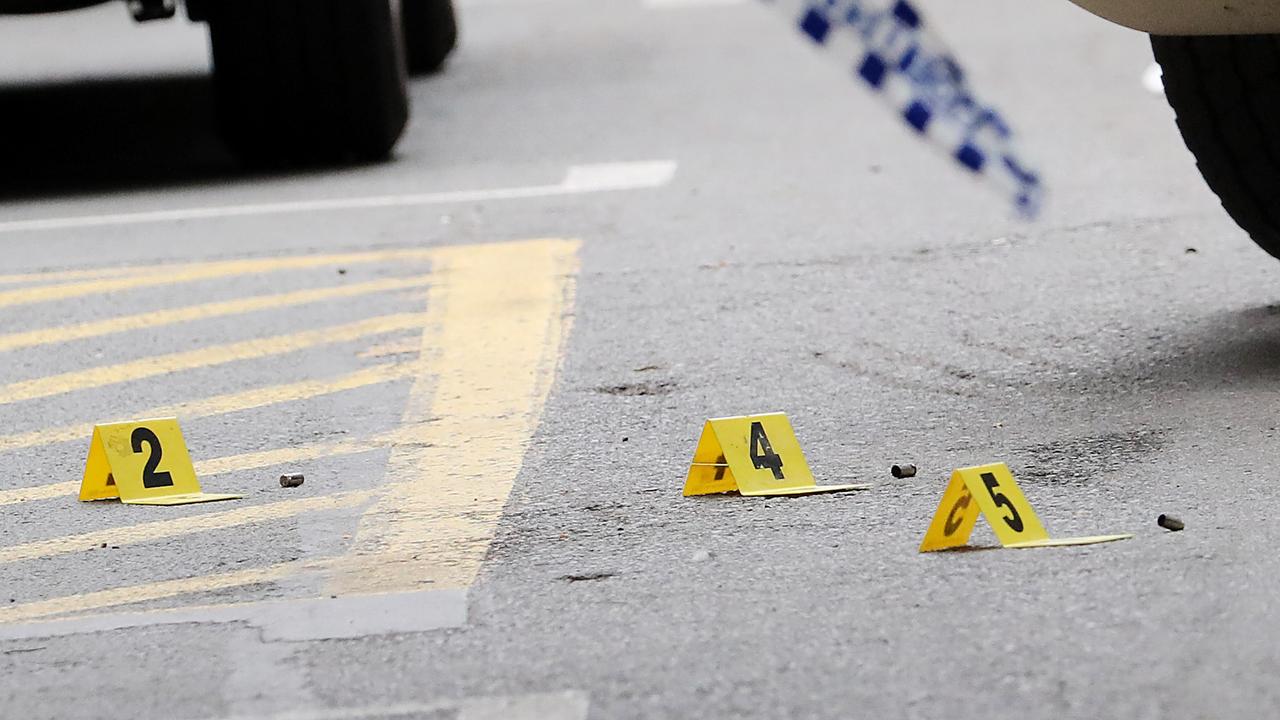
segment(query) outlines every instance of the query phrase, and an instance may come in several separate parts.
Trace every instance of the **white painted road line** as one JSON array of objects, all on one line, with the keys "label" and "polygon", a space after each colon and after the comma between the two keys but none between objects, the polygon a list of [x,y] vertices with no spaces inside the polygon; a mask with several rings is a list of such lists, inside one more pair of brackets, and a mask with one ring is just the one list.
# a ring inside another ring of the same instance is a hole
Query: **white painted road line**
[{"label": "white painted road line", "polygon": [[612,191],[665,186],[673,180],[677,169],[677,163],[670,161],[651,161],[644,162],[579,165],[570,167],[560,186],[567,193],[583,193]]},{"label": "white painted road line", "polygon": [[670,183],[678,167],[675,161],[629,162],[571,166],[560,183],[552,185],[345,198],[338,198],[227,206],[199,207],[126,213],[19,220],[0,222],[0,233],[25,232],[185,221],[345,210],[370,209],[468,203],[563,196],[613,191],[658,188]]},{"label": "white painted road line", "polygon": [[116,614],[83,616],[18,624],[0,624],[0,641],[64,636],[135,628],[187,624],[243,623],[258,629],[264,641],[302,641],[357,638],[378,635],[416,633],[461,627],[467,622],[467,590],[451,589],[298,600],[276,600],[236,604],[125,612]]},{"label": "white painted road line", "polygon": [[293,711],[282,714],[263,716],[237,716],[223,720],[390,720],[394,718],[410,718],[442,716],[451,716],[461,720],[584,720],[588,716],[589,702],[586,694],[578,691],[559,692],[509,696],[485,697],[417,704],[406,704]]},{"label": "white painted road line", "polygon": [[665,8],[688,7],[713,6],[727,6],[744,4],[747,0],[644,0],[645,7],[650,8]]},{"label": "white painted road line", "polygon": [[589,712],[589,702],[585,693],[574,691],[504,697],[476,698],[465,700],[458,704],[458,720],[586,720]]}]

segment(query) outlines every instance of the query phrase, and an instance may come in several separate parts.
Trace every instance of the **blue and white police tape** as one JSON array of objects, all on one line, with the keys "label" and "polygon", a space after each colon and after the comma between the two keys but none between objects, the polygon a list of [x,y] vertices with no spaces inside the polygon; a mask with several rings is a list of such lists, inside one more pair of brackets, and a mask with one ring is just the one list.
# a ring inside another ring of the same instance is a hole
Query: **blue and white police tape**
[{"label": "blue and white police tape", "polygon": [[1037,174],[1029,169],[1014,146],[1012,130],[995,109],[978,102],[970,90],[962,69],[946,46],[926,29],[922,14],[907,0],[889,0],[880,3],[863,0],[763,0],[792,16],[803,34],[817,44],[831,50],[838,57],[852,59],[851,71],[899,111],[903,120],[920,135],[943,147],[963,167],[996,183],[1012,197],[1017,211],[1027,218],[1036,216],[1043,202],[1044,190]]}]

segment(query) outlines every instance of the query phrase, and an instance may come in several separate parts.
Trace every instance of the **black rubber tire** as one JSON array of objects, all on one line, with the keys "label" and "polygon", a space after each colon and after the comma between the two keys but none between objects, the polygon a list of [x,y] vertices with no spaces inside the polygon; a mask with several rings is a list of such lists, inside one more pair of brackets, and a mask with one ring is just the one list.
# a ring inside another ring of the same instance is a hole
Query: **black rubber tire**
[{"label": "black rubber tire", "polygon": [[458,28],[453,0],[402,0],[401,20],[403,28],[408,70],[413,75],[431,74],[439,71],[457,44]]},{"label": "black rubber tire", "polygon": [[1163,69],[1166,97],[1176,113],[1179,128],[1203,176],[1233,219],[1267,252],[1280,259],[1280,35],[1255,35],[1247,36],[1152,36],[1153,53]]},{"label": "black rubber tire", "polygon": [[409,106],[398,31],[390,0],[217,0],[207,5],[214,69],[214,82],[221,132],[232,150],[250,163],[272,165],[383,159],[390,153],[408,121]]}]

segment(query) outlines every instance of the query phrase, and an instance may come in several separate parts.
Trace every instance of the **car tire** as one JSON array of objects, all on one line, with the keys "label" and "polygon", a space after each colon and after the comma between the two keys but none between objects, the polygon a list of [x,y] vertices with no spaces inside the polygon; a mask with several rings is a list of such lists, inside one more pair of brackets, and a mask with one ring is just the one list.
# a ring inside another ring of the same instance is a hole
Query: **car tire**
[{"label": "car tire", "polygon": [[446,60],[457,44],[458,28],[453,0],[402,0],[401,16],[404,34],[407,64],[410,73],[416,75],[435,73],[441,70]]},{"label": "car tire", "polygon": [[1234,220],[1266,251],[1280,259],[1280,35],[1254,35],[1246,36],[1152,36],[1153,54],[1163,69],[1166,97],[1176,113],[1178,126],[1205,180]]},{"label": "car tire", "polygon": [[390,153],[407,123],[409,109],[398,29],[390,0],[217,0],[206,7],[213,57],[215,93],[222,135],[232,150],[249,162],[269,165],[382,159]]}]

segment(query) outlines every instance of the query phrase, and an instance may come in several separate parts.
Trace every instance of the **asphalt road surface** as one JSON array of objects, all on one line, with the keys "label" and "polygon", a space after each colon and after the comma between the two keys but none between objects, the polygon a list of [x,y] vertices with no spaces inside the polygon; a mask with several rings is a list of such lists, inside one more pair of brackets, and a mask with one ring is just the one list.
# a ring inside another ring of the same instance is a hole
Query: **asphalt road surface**
[{"label": "asphalt road surface", "polygon": [[[1029,225],[1010,218],[1006,202],[960,173],[768,9],[747,1],[474,0],[461,6],[465,40],[445,74],[413,82],[414,121],[391,164],[271,176],[240,173],[212,136],[204,33],[172,22],[133,28],[117,6],[60,17],[0,20],[0,533],[0,717],[29,719],[830,717],[835,718],[1258,718],[1279,704],[1277,414],[1280,391],[1280,267],[1230,223],[1198,176],[1163,98],[1142,83],[1152,57],[1144,37],[1092,18],[1062,0],[933,0],[922,5],[965,62],[978,92],[1006,110],[1052,193],[1045,217]],[[793,498],[680,495],[705,419],[777,411],[788,413],[819,484],[867,483],[867,491]],[[205,491],[244,494],[241,500],[165,508],[75,500],[94,423],[177,415]],[[1002,550],[984,520],[966,552],[917,553],[953,468],[1006,461],[1052,537],[1132,532],[1128,541],[1082,547]],[[1183,533],[1156,527],[1161,512],[1184,519]],[[893,480],[890,465],[916,463],[916,478]],[[301,488],[280,488],[279,474],[305,473]]]}]

